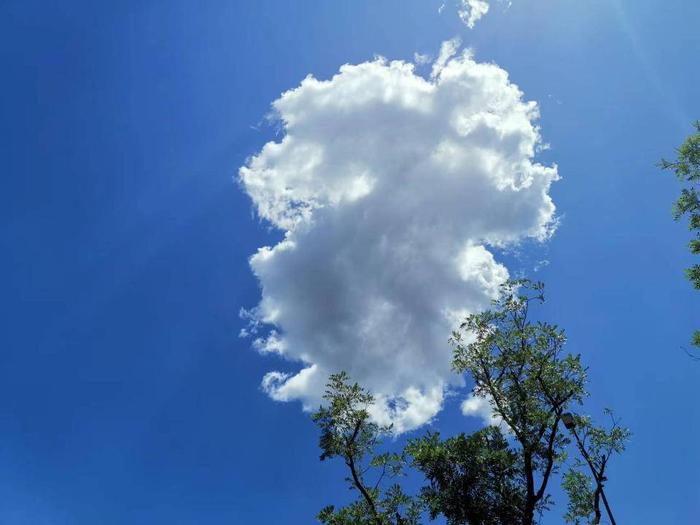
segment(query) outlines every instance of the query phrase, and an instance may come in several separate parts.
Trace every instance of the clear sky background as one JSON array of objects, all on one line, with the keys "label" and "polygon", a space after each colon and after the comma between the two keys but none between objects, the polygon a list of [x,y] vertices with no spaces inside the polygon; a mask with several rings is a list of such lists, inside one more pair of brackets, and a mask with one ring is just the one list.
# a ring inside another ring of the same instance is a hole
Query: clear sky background
[{"label": "clear sky background", "polygon": [[[671,154],[699,117],[700,3],[692,0],[513,0],[511,8],[497,2],[472,31],[461,23],[450,1],[440,15],[438,0],[332,2],[268,0],[229,2],[39,2],[24,0],[0,5],[0,150],[2,159],[0,293],[0,524],[309,524],[320,507],[346,498],[340,466],[318,462],[316,430],[298,403],[273,402],[259,387],[264,373],[293,365],[252,351],[250,340],[239,338],[239,310],[257,305],[261,294],[247,260],[261,246],[276,243],[282,235],[255,217],[250,199],[235,181],[239,167],[276,134],[263,120],[274,100],[309,74],[327,80],[345,63],[362,63],[377,55],[412,61],[414,52],[436,55],[441,42],[458,35],[479,61],[497,63],[541,110],[541,133],[551,148],[538,159],[558,165],[561,178],[550,190],[562,224],[544,246],[526,244],[521,255],[495,254],[513,272],[524,271],[547,282],[548,300],[542,314],[567,329],[570,351],[579,352],[590,366],[591,412],[612,406],[634,433],[628,451],[612,465],[608,492],[620,524],[697,523],[700,518],[700,381],[700,366],[681,350],[697,326],[700,296],[682,276],[689,261],[686,227],[672,221],[669,208],[679,189],[675,180],[654,168],[659,157]],[[458,399],[449,399],[433,425],[447,433],[477,429],[480,420],[460,415]],[[533,273],[535,262],[546,259],[550,264]]]}]

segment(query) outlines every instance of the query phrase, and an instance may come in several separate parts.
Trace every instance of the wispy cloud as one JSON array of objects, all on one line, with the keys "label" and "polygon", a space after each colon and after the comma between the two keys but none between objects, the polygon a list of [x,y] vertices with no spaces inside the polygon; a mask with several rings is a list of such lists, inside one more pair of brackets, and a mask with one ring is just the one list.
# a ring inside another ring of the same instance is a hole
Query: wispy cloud
[{"label": "wispy cloud", "polygon": [[[457,15],[468,28],[473,29],[478,21],[488,14],[494,1],[502,5],[506,9],[510,8],[512,3],[510,0],[456,0]],[[446,3],[441,3],[438,13],[443,13]]]},{"label": "wispy cloud", "polygon": [[490,8],[489,2],[486,0],[460,0],[460,3],[458,7],[458,14],[460,18],[470,29],[474,27],[477,21],[487,14]]}]

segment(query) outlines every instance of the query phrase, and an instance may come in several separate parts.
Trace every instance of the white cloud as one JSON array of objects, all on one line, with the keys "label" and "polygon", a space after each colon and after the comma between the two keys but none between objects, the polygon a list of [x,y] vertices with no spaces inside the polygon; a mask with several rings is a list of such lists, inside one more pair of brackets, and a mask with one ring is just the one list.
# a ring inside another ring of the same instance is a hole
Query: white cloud
[{"label": "white cloud", "polygon": [[414,53],[414,63],[419,66],[422,65],[429,64],[432,60],[431,56],[428,54],[422,54],[418,52]]},{"label": "white cloud", "polygon": [[411,63],[380,59],[356,65],[344,65],[331,80],[321,81],[309,76],[296,88],[286,92],[272,104],[285,129],[281,141],[268,143],[239,170],[242,186],[252,199],[259,216],[284,232],[284,239],[275,246],[261,248],[249,261],[262,289],[262,300],[253,311],[256,320],[273,328],[270,337],[259,337],[255,346],[262,352],[273,352],[302,366],[296,376],[273,371],[265,376],[261,388],[278,401],[300,400],[307,410],[319,405],[328,374],[342,370],[375,393],[378,402],[372,414],[378,421],[393,422],[398,433],[427,423],[441,408],[446,387],[459,381],[450,370],[451,350],[446,340],[459,317],[486,307],[509,272],[495,259],[489,247],[513,246],[525,238],[545,239],[551,234],[555,209],[548,193],[558,171],[533,161],[540,137],[534,122],[538,116],[536,103],[523,101],[521,92],[498,65],[477,63],[468,52],[457,55],[457,43],[446,43],[429,79],[417,75]]},{"label": "white cloud", "polygon": [[490,8],[489,2],[486,0],[459,0],[460,2],[458,6],[458,14],[460,18],[470,29],[474,27],[477,21],[487,14]]},{"label": "white cloud", "polygon": [[431,73],[431,80],[435,80],[444,68],[448,61],[456,55],[461,46],[461,40],[456,37],[442,43],[438,56],[433,65]]},{"label": "white cloud", "polygon": [[[457,12],[461,20],[468,28],[473,29],[478,21],[486,15],[489,11],[491,6],[492,0],[457,0]],[[502,5],[504,10],[510,9],[512,2],[509,0],[495,0]],[[444,8],[444,3],[441,9],[439,12]]]},{"label": "white cloud", "polygon": [[503,428],[507,428],[503,420],[499,415],[495,413],[489,397],[476,396],[473,392],[469,397],[462,402],[461,407],[462,415],[470,417],[477,417],[481,418],[484,424],[487,425],[499,426]]}]

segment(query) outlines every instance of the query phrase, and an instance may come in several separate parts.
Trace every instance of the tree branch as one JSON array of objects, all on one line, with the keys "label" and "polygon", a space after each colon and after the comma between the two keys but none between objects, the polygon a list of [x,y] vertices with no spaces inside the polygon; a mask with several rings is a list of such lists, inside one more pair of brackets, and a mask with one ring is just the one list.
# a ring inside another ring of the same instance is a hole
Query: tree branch
[{"label": "tree branch", "polygon": [[362,482],[355,463],[354,450],[355,441],[361,429],[362,423],[362,418],[357,421],[352,435],[348,441],[348,446],[346,458],[346,463],[350,470],[354,484],[360,492],[367,503],[369,507],[374,521],[376,525],[382,525],[382,522],[377,511],[375,503],[373,499]]}]

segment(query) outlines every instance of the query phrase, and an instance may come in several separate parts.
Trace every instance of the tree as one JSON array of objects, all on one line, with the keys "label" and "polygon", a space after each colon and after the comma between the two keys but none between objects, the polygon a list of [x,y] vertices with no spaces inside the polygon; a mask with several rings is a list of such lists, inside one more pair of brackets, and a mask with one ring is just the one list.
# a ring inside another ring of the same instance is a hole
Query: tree
[{"label": "tree", "polygon": [[[569,497],[569,503],[565,519],[577,525],[585,523],[596,525],[600,523],[602,514],[599,506],[602,499],[609,517],[613,525],[615,522],[604,492],[604,485],[607,480],[606,471],[609,461],[614,454],[618,454],[624,451],[626,443],[630,436],[630,431],[620,426],[618,421],[610,410],[605,410],[606,414],[610,416],[611,422],[609,429],[594,426],[590,417],[570,415],[567,427],[571,429],[576,439],[582,458],[577,458],[575,463],[564,476],[562,484]],[[582,472],[587,466],[594,479]]]},{"label": "tree", "polygon": [[519,447],[521,475],[524,483],[524,495],[519,512],[518,524],[531,525],[535,520],[535,515],[547,510],[550,500],[547,487],[553,473],[557,471],[564,457],[564,449],[570,443],[561,424],[561,417],[570,407],[581,403],[585,393],[586,372],[578,356],[562,353],[566,335],[557,326],[542,322],[533,322],[528,318],[531,304],[544,302],[543,285],[524,280],[506,282],[493,309],[469,316],[452,338],[454,349],[453,368],[459,372],[469,372],[475,381],[474,394],[490,401],[494,412],[504,421]]},{"label": "tree", "polygon": [[[564,353],[565,335],[556,325],[530,319],[531,305],[544,302],[543,285],[524,280],[506,282],[490,310],[469,316],[451,338],[454,350],[453,368],[460,373],[469,373],[474,383],[473,393],[489,402],[494,413],[502,422],[499,426],[489,426],[469,435],[462,434],[442,440],[439,433],[428,433],[424,437],[410,440],[402,454],[378,454],[374,451],[392,430],[372,422],[369,412],[373,399],[369,392],[350,382],[344,373],[331,376],[325,398],[327,404],[315,413],[314,419],[321,428],[321,459],[342,457],[349,471],[348,483],[361,494],[356,501],[338,510],[331,506],[325,508],[319,516],[320,522],[331,525],[418,525],[423,512],[433,519],[443,515],[449,525],[533,525],[552,502],[548,490],[551,480],[558,474],[573,444],[566,429],[571,430],[577,442],[572,450],[581,454],[561,480],[570,497],[566,519],[577,524],[600,522],[600,500],[612,516],[603,490],[608,463],[612,455],[622,451],[629,434],[614,418],[610,431],[595,427],[590,418],[570,413],[585,400],[586,369],[582,366],[580,356]],[[385,490],[381,482],[387,478],[394,480],[410,465],[424,476],[427,483],[417,497],[408,496],[396,482]],[[368,484],[369,471],[374,471],[375,485]],[[581,469],[587,465],[591,470],[592,480]]]},{"label": "tree", "polygon": [[[377,454],[375,450],[383,437],[390,433],[391,427],[382,427],[371,421],[368,410],[373,403],[373,396],[356,383],[351,384],[346,373],[341,373],[330,376],[324,397],[328,406],[323,406],[311,416],[321,430],[320,442],[321,460],[339,457],[344,461],[349,473],[347,480],[351,489],[360,492],[359,498],[354,502],[337,510],[334,506],[326,506],[318,516],[320,522],[329,525],[418,525],[419,509],[417,503],[405,494],[397,482],[384,489],[382,483],[386,480],[393,480],[402,473],[402,456],[390,453]],[[367,481],[369,471],[374,473],[374,484]]]},{"label": "tree", "polygon": [[[695,121],[694,126],[696,131],[688,137],[676,151],[676,159],[672,161],[662,159],[659,164],[662,169],[672,171],[683,185],[680,195],[674,204],[672,212],[675,220],[679,220],[684,217],[688,218],[689,229],[694,236],[689,243],[689,249],[692,254],[696,255],[700,254],[700,200],[697,187],[700,183],[700,121]],[[700,264],[695,264],[686,270],[686,275],[696,289],[700,289]],[[694,333],[692,343],[700,348],[700,330]]]},{"label": "tree", "polygon": [[499,427],[489,426],[468,436],[463,434],[441,441],[438,433],[431,433],[424,437],[410,442],[406,451],[412,459],[412,464],[422,472],[429,484],[421,490],[421,498],[432,520],[443,514],[449,525],[471,524],[476,525],[496,525],[519,522],[520,509],[524,507],[525,493],[522,482],[520,457],[509,445]]}]

